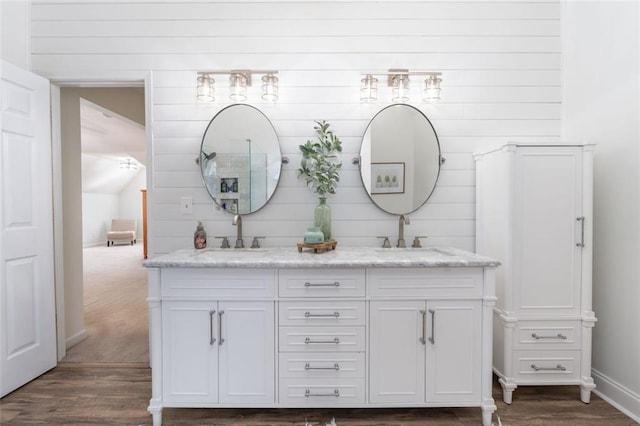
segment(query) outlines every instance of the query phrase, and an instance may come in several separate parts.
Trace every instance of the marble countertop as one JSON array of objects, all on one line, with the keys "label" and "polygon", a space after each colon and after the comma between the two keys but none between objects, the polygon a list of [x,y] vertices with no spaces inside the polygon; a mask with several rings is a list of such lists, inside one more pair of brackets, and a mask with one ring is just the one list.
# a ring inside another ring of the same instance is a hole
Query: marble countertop
[{"label": "marble countertop", "polygon": [[335,268],[339,267],[356,268],[405,267],[496,267],[500,265],[499,261],[467,251],[451,247],[397,248],[359,247],[338,246],[335,250],[331,250],[321,253],[315,253],[308,248],[299,253],[297,247],[271,247],[255,249],[223,249],[217,248],[197,249],[184,249],[147,260],[144,265],[149,268],[195,268],[199,267],[220,268]]}]

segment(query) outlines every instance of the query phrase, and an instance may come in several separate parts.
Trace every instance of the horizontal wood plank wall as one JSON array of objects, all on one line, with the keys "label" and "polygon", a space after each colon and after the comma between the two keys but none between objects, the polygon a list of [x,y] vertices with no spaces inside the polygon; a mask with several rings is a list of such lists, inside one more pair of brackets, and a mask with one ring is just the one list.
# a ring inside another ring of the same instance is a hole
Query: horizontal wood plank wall
[{"label": "horizontal wood plank wall", "polygon": [[[258,84],[249,90],[249,103],[261,109],[274,125],[289,164],[284,165],[279,186],[269,205],[244,219],[245,237],[265,236],[264,246],[295,245],[311,222],[316,198],[295,175],[300,159],[297,146],[313,136],[314,120],[327,119],[344,142],[343,169],[337,195],[331,198],[334,234],[341,245],[377,245],[380,234],[397,238],[398,219],[373,205],[364,191],[357,167],[350,160],[358,156],[361,139],[369,120],[391,101],[387,88],[380,84],[377,104],[359,103],[359,82],[363,71],[384,71],[393,67],[443,72],[443,102],[433,105],[419,102],[419,77],[412,78],[412,103],[429,117],[438,133],[445,162],[434,194],[427,204],[411,215],[411,223],[406,229],[407,239],[419,234],[430,236],[424,243],[474,250],[475,183],[472,153],[510,141],[559,142],[561,126],[561,0],[551,1],[268,1],[70,1],[34,0],[32,10],[32,70],[53,80],[141,80],[151,72],[153,106],[151,128],[153,135],[149,212],[150,256],[190,247],[197,220],[204,220],[212,246],[219,243],[213,236],[235,236],[232,216],[216,209],[205,190],[195,161],[205,128],[212,117],[230,103],[225,96],[226,75],[217,79],[218,100],[211,104],[196,102],[195,78],[197,70],[279,69],[280,101],[274,105],[260,100]],[[180,215],[179,206],[181,196],[193,196],[193,215]]]}]

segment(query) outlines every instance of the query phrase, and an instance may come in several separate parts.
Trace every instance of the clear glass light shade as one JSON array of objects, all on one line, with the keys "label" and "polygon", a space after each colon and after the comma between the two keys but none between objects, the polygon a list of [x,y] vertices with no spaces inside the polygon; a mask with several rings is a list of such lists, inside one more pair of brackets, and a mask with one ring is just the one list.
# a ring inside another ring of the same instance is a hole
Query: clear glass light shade
[{"label": "clear glass light shade", "polygon": [[397,74],[392,77],[392,101],[397,102],[405,102],[409,100],[409,76],[405,74]]},{"label": "clear glass light shade", "polygon": [[365,76],[365,78],[361,79],[360,96],[361,102],[374,102],[377,100],[378,86],[378,79],[369,74]]},{"label": "clear glass light shade", "polygon": [[247,78],[244,74],[240,73],[234,73],[230,75],[230,99],[236,101],[245,101],[247,98]]},{"label": "clear glass light shade", "polygon": [[278,87],[279,79],[274,74],[270,73],[269,74],[262,76],[262,99],[272,102],[277,102],[279,95],[279,85]]},{"label": "clear glass light shade", "polygon": [[214,85],[215,81],[211,74],[207,73],[198,73],[197,80],[197,99],[201,101],[209,102],[213,102],[215,99],[215,89]]},{"label": "clear glass light shade", "polygon": [[442,79],[436,74],[432,74],[424,81],[423,94],[423,101],[427,102],[436,103],[441,101],[440,93],[441,91],[441,85]]}]

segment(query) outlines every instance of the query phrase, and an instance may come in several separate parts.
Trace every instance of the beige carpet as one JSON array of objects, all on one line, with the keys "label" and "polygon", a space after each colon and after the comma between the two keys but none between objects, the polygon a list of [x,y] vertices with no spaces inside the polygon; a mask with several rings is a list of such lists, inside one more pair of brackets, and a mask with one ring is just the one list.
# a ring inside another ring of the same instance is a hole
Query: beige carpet
[{"label": "beige carpet", "polygon": [[143,266],[142,244],[131,245],[99,246],[83,249],[84,285],[84,312],[85,328],[88,334],[88,338],[67,350],[67,355],[61,362],[88,363],[148,363],[149,357],[148,348],[147,279],[146,270]]}]

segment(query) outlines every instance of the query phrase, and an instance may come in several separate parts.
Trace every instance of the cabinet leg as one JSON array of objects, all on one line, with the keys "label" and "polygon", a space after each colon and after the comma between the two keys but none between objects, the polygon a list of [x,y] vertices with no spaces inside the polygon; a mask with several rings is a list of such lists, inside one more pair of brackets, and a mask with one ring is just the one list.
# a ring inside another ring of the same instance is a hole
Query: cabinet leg
[{"label": "cabinet leg", "polygon": [[591,391],[596,387],[594,383],[591,381],[592,382],[582,383],[580,387],[580,399],[583,403],[587,404],[590,403]]},{"label": "cabinet leg", "polygon": [[493,411],[484,411],[483,409],[482,418],[482,425],[485,426],[492,426],[492,417]]},{"label": "cabinet leg", "polygon": [[153,425],[154,426],[161,426],[162,422],[162,406],[157,405],[152,402],[154,401],[152,401],[148,408],[148,412],[152,415]]},{"label": "cabinet leg", "polygon": [[492,426],[492,416],[494,412],[495,412],[497,408],[494,403],[493,399],[492,397],[489,401],[485,401],[482,405],[482,426]]},{"label": "cabinet leg", "polygon": [[499,382],[503,390],[503,399],[504,403],[508,404],[512,404],[512,399],[513,391],[517,388],[516,384],[508,380],[508,379],[501,378],[500,377]]}]

